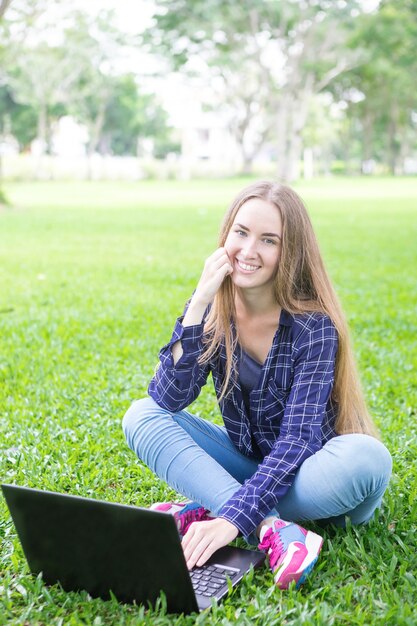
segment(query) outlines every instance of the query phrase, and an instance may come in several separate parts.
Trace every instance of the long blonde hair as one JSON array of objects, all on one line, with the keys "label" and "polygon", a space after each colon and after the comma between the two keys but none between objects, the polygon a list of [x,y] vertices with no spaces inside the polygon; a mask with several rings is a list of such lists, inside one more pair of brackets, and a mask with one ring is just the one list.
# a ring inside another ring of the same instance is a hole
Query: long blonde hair
[{"label": "long blonde hair", "polygon": [[[327,314],[334,324],[338,334],[338,343],[332,399],[337,408],[335,429],[338,434],[351,433],[362,433],[378,436],[364,399],[352,351],[347,324],[340,304],[323,263],[318,244],[308,213],[300,197],[290,187],[267,181],[260,181],[243,189],[234,200],[225,215],[220,231],[219,246],[223,246],[239,210],[246,201],[256,197],[272,204],[280,211],[282,222],[282,240],[280,260],[274,282],[275,298],[281,308],[293,314],[320,312]],[[226,350],[226,369],[220,399],[229,393],[234,383],[234,355],[239,335],[232,330],[231,321],[236,322],[235,299],[235,289],[231,277],[227,275],[216,295],[205,323],[205,349],[199,361],[205,363],[215,356],[223,343]]]}]

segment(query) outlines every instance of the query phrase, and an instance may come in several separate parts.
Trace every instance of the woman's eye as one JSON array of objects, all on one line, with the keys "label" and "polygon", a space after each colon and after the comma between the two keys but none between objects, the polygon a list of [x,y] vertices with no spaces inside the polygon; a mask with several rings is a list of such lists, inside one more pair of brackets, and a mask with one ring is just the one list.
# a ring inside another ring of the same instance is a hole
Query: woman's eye
[{"label": "woman's eye", "polygon": [[271,239],[264,239],[265,243],[270,244],[271,244],[275,245],[275,241]]},{"label": "woman's eye", "polygon": [[241,236],[245,236],[246,235],[245,231],[239,230],[234,231]]}]

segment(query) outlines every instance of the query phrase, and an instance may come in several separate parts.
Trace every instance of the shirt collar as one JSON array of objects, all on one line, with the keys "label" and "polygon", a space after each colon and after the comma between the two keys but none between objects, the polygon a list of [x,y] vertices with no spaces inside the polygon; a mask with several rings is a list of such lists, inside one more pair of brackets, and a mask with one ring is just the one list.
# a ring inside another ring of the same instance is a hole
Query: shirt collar
[{"label": "shirt collar", "polygon": [[293,322],[293,316],[287,311],[283,309],[281,311],[279,323],[281,325],[288,326],[292,326]]}]

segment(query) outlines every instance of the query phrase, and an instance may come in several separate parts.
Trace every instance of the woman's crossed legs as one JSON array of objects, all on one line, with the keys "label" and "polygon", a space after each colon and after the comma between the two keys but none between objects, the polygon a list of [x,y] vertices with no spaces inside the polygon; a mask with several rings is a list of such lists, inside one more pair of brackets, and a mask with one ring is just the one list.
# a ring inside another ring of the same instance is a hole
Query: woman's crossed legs
[{"label": "woman's crossed legs", "polygon": [[[185,410],[174,413],[161,408],[150,397],[132,403],[123,420],[123,429],[129,446],[146,465],[174,489],[189,499],[195,501],[215,515],[240,487],[242,483],[256,472],[261,459],[247,457],[238,451],[230,439],[225,428],[193,415]],[[269,515],[277,515],[288,521],[321,520],[343,526],[347,515],[354,524],[366,523],[380,504],[390,478],[392,462],[389,452],[381,442],[370,436],[359,434],[350,434],[334,437],[319,451],[307,459],[297,471],[293,484]],[[254,533],[245,539],[252,544],[258,543]]]}]

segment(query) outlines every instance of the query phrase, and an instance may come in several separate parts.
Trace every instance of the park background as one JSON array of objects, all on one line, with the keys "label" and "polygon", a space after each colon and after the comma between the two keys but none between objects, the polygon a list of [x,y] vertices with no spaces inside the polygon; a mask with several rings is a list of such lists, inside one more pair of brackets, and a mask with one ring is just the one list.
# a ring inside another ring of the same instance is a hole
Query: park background
[{"label": "park background", "polygon": [[[415,625],[417,486],[416,452],[417,178],[417,94],[416,90],[417,6],[413,0],[363,2],[306,0],[260,1],[178,0],[130,3],[101,0],[67,3],[57,0],[0,0],[0,406],[0,473],[2,481],[142,506],[175,496],[128,451],[121,432],[121,420],[131,401],[144,395],[160,349],[198,280],[205,257],[215,248],[220,216],[238,190],[258,177],[290,182],[307,203],[329,272],[345,308],[369,406],[394,461],[393,477],[381,511],[367,527],[326,530],[325,546],[313,576],[301,590],[277,591],[267,569],[252,574],[220,605],[209,613],[187,617],[167,615],[163,603],[152,609],[93,599],[84,592],[68,594],[31,577],[3,498],[0,502],[0,624],[309,624]],[[193,412],[221,423],[210,383],[193,405]]]},{"label": "park background", "polygon": [[176,178],[262,174],[288,180],[333,174],[417,174],[417,94],[414,81],[417,74],[417,4],[412,0],[383,1],[371,0],[305,0],[295,1],[249,0],[240,4],[229,0],[122,1],[92,0],[86,4],[76,0],[69,5],[61,0],[2,0],[0,36],[0,148],[3,176],[14,179],[109,178],[113,179]]}]

